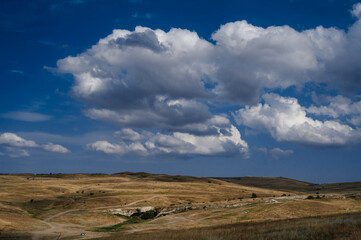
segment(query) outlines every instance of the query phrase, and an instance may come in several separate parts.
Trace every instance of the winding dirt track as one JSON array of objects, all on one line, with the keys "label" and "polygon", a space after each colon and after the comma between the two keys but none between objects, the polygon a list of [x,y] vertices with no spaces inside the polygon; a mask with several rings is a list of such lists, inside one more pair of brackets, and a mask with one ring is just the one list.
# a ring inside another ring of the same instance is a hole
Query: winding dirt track
[{"label": "winding dirt track", "polygon": [[35,240],[43,238],[46,236],[52,236],[56,239],[60,239],[64,237],[73,236],[78,236],[82,239],[87,239],[102,236],[102,233],[89,233],[85,236],[80,237],[80,231],[75,229],[68,229],[74,227],[84,227],[80,225],[70,224],[63,224],[51,222],[49,221],[66,214],[77,211],[86,210],[95,210],[113,208],[125,207],[129,207],[134,205],[140,202],[147,201],[158,197],[160,196],[153,196],[151,197],[134,201],[125,205],[108,206],[92,208],[88,209],[73,209],[61,212],[42,220],[43,223],[49,226],[49,228],[44,230],[39,231],[35,231],[29,232],[32,234],[32,238]]}]

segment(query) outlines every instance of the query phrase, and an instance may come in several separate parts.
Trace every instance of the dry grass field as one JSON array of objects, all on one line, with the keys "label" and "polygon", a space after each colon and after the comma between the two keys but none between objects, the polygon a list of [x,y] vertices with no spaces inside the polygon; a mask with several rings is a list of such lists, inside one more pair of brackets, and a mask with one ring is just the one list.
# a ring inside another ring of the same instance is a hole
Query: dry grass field
[{"label": "dry grass field", "polygon": [[[0,175],[0,239],[83,239],[98,238],[121,239],[239,239],[235,229],[248,229],[247,232],[255,232],[259,225],[263,229],[259,239],[272,239],[267,237],[272,231],[298,234],[302,231],[315,231],[322,225],[331,227],[347,218],[348,230],[360,223],[361,203],[360,195],[361,183],[348,183],[319,185],[282,178],[202,178],[182,176],[157,175],[145,173],[120,173],[111,175],[103,174],[68,174],[36,175],[32,174]],[[277,229],[276,221],[281,221],[287,230]],[[346,229],[340,229],[330,235],[337,236]],[[124,210],[133,212],[127,216],[123,215]],[[243,235],[245,239],[252,239],[251,235]],[[221,235],[222,229],[229,234]],[[305,199],[312,194],[313,199]],[[88,234],[81,236],[83,232]]]}]

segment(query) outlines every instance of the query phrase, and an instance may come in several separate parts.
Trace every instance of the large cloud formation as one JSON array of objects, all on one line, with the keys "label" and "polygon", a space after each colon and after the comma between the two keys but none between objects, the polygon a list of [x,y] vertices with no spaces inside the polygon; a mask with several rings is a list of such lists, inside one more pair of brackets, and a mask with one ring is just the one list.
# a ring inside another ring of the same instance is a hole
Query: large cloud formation
[{"label": "large cloud formation", "polygon": [[6,151],[7,155],[13,158],[18,157],[25,157],[30,156],[29,152],[22,148],[41,148],[48,151],[59,153],[70,153],[70,151],[66,148],[58,144],[50,143],[45,144],[41,145],[37,144],[35,141],[31,140],[27,140],[13,133],[6,132],[1,134],[0,135],[0,146],[4,146]]},{"label": "large cloud formation", "polygon": [[[111,143],[107,141],[97,141],[87,145],[90,150],[99,151],[109,154],[124,155],[153,156],[165,155],[167,156],[171,155],[175,156],[188,155],[192,155],[215,156],[220,155],[239,156],[246,158],[249,156],[248,145],[245,141],[241,139],[241,135],[237,128],[231,124],[228,119],[218,116],[212,119],[213,124],[212,125],[216,130],[216,134],[201,136],[189,133],[175,132],[171,134],[157,133],[152,133],[148,131],[144,131],[140,133],[129,128],[125,128],[120,131],[115,132],[115,136],[119,139],[116,143]],[[221,122],[227,122],[227,126],[222,126]]]},{"label": "large cloud formation", "polygon": [[325,121],[315,120],[307,116],[306,111],[298,102],[296,98],[288,97],[282,97],[276,94],[265,94],[263,97],[265,103],[254,106],[247,106],[237,111],[235,115],[235,118],[238,124],[242,124],[249,127],[263,130],[268,132],[278,141],[282,141],[295,142],[318,147],[337,146],[341,146],[357,142],[361,139],[361,132],[358,130],[334,120],[327,120]]},{"label": "large cloud formation", "polygon": [[164,127],[180,126],[185,124],[202,122],[210,118],[210,114],[206,105],[194,99],[199,98],[205,98],[211,94],[203,87],[213,67],[207,60],[213,47],[211,43],[199,38],[195,32],[179,29],[172,29],[167,33],[161,30],[152,30],[148,28],[138,27],[132,32],[125,30],[114,30],[112,34],[101,40],[89,50],[76,57],[68,57],[58,62],[58,67],[60,71],[73,74],[76,82],[73,88],[73,93],[76,97],[91,103],[95,107],[85,111],[86,115],[92,118],[110,121],[130,126],[143,127],[155,126]]},{"label": "large cloud formation", "polygon": [[[321,26],[303,31],[298,31],[288,26],[272,26],[265,28],[255,26],[244,21],[238,21],[225,24],[212,34],[213,43],[200,38],[197,33],[184,29],[173,28],[168,32],[137,26],[134,31],[116,30],[86,51],[76,56],[70,56],[57,62],[59,72],[73,74],[75,81],[72,90],[73,96],[87,103],[88,108],[84,110],[85,115],[93,119],[111,122],[125,128],[148,129],[160,131],[153,136],[143,136],[128,129],[127,137],[134,139],[132,143],[113,144],[108,142],[98,142],[87,145],[91,149],[112,153],[124,154],[135,152],[142,155],[151,151],[176,152],[180,154],[207,154],[212,151],[201,146],[222,146],[214,152],[224,152],[227,148],[224,144],[226,135],[220,132],[221,126],[212,123],[220,112],[218,103],[245,105],[252,104],[236,113],[238,123],[251,127],[266,129],[277,141],[287,141],[320,146],[342,146],[359,139],[358,131],[338,119],[324,121],[311,118],[305,112],[319,116],[327,111],[335,117],[336,112],[331,113],[330,106],[321,110],[315,105],[306,110],[298,104],[297,99],[268,94],[264,95],[265,92],[296,86],[300,89],[308,82],[326,83],[327,86],[353,97],[361,91],[361,25],[360,12],[361,4],[355,4],[351,12],[357,21],[345,31],[335,28],[326,28]],[[227,130],[233,136],[237,135],[237,141],[226,140],[235,144],[242,139],[228,123]],[[358,115],[354,115],[347,122],[359,125]],[[168,139],[163,142],[174,143],[172,148],[163,147],[161,139]],[[246,143],[238,143],[238,150],[246,149]],[[265,104],[256,105],[263,94]]]},{"label": "large cloud formation", "polygon": [[[227,99],[234,99],[242,102],[251,103],[258,101],[259,92],[265,88],[285,88],[311,81],[327,82],[343,89],[360,89],[360,70],[361,32],[361,22],[359,18],[346,32],[340,29],[319,27],[299,32],[288,26],[256,27],[244,21],[231,22],[221,26],[212,36],[215,45],[199,37],[197,33],[182,29],[172,29],[168,32],[141,27],[137,27],[133,32],[126,30],[114,30],[112,34],[101,40],[89,50],[75,57],[68,57],[58,61],[58,69],[62,72],[74,74],[76,82],[72,90],[75,96],[92,103],[99,108],[116,109],[146,109],[164,118],[169,117],[159,112],[156,105],[173,110],[167,103],[167,99],[173,100],[178,99],[185,101],[196,98],[207,98],[212,93]],[[352,13],[357,17],[360,4],[356,4]],[[179,105],[180,111],[189,111],[184,105]]]},{"label": "large cloud formation", "polygon": [[223,26],[211,36],[217,42],[217,61],[218,70],[216,73],[215,78],[219,84],[215,90],[219,94],[225,98],[229,98],[243,102],[250,103],[256,103],[260,92],[265,88],[274,89],[280,88],[284,89],[291,86],[301,86],[306,82],[312,81],[316,75],[320,75],[324,71],[325,63],[330,60],[336,58],[337,51],[341,51],[346,40],[344,32],[333,28],[326,28],[320,27],[300,32],[297,31],[288,26],[262,28],[253,26],[245,21],[238,21],[223,25]]}]

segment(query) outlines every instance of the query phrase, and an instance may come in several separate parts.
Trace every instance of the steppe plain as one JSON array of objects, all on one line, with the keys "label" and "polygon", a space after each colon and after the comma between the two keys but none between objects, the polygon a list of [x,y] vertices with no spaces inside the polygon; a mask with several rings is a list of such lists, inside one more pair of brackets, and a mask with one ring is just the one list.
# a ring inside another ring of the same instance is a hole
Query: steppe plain
[{"label": "steppe plain", "polygon": [[226,239],[361,239],[361,182],[350,183],[316,184],[286,178],[254,177],[226,178],[201,178],[197,177],[125,172],[116,174],[0,174],[0,239],[166,239],[207,239],[211,240]]}]

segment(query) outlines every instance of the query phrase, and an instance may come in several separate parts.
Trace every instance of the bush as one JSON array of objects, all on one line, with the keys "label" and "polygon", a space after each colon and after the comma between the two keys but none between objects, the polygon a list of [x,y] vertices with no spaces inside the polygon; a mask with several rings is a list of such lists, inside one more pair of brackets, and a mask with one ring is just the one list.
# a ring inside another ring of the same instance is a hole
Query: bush
[{"label": "bush", "polygon": [[306,198],[307,199],[313,199],[315,198],[311,195]]},{"label": "bush", "polygon": [[140,218],[144,220],[149,219],[151,219],[155,217],[156,216],[156,212],[152,210],[148,211],[147,211],[141,214]]},{"label": "bush", "polygon": [[254,193],[253,192],[251,198],[257,198],[257,195]]}]

